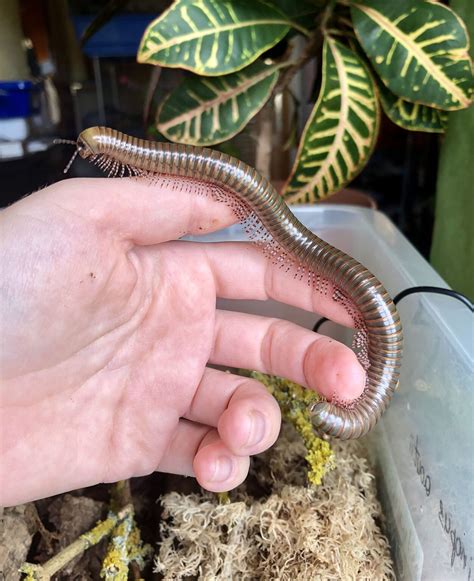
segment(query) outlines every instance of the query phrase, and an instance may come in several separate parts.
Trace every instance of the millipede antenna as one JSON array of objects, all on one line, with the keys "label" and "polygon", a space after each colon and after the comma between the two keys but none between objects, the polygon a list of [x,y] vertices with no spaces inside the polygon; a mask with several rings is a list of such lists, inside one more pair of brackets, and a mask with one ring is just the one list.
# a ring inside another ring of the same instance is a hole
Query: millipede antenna
[{"label": "millipede antenna", "polygon": [[70,160],[63,171],[64,174],[66,174],[69,170],[73,163],[79,152],[79,151],[80,150],[76,149],[72,156]]}]

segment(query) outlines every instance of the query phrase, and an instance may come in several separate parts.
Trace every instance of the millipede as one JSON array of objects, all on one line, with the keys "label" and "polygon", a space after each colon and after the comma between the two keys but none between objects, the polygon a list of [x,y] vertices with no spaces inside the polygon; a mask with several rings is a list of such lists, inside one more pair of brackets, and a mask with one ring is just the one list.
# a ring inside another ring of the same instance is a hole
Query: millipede
[{"label": "millipede", "polygon": [[394,303],[378,279],[358,261],[322,240],[302,224],[293,214],[283,199],[269,181],[253,168],[237,159],[216,150],[185,145],[148,141],[129,136],[108,127],[92,127],[81,132],[75,144],[76,150],[65,171],[67,171],[77,155],[95,163],[111,177],[135,176],[156,179],[178,179],[182,183],[201,184],[203,192],[232,207],[238,219],[243,222],[249,237],[261,247],[270,260],[301,278],[305,277],[316,293],[330,294],[332,299],[341,305],[352,318],[355,330],[353,346],[359,361],[366,371],[366,384],[362,395],[349,405],[334,399],[330,401],[316,401],[310,409],[314,430],[320,435],[345,439],[358,438],[368,433],[375,425],[388,406],[398,385],[403,345],[403,333],[400,318]]}]

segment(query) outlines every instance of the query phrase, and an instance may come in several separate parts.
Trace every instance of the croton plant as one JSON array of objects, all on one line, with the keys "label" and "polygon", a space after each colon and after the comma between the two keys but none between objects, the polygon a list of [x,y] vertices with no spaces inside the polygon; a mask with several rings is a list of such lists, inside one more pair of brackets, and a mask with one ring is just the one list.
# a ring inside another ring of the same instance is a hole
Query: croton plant
[{"label": "croton plant", "polygon": [[[288,202],[308,202],[330,195],[352,180],[370,158],[379,131],[381,108],[393,122],[408,130],[443,133],[450,111],[466,108],[471,104],[474,85],[468,35],[463,21],[446,5],[432,0],[314,0],[177,0],[145,30],[137,56],[139,62],[192,71],[159,105],[156,120],[157,131],[173,142],[210,146],[226,141],[241,131],[276,92],[286,90],[293,75],[310,59],[318,56],[321,70],[319,93],[300,140],[293,168],[283,192]],[[296,42],[296,35],[304,38],[303,42]]]},{"label": "croton plant", "polygon": [[[138,52],[138,62],[185,69],[192,72],[159,106],[156,121],[158,131],[173,142],[210,146],[226,141],[241,131],[277,90],[286,90],[293,74],[313,57],[320,57],[321,79],[319,93],[300,140],[295,162],[283,194],[291,202],[307,202],[330,195],[352,180],[367,162],[377,139],[381,109],[395,123],[408,130],[443,132],[449,111],[469,107],[473,93],[473,77],[468,35],[463,22],[450,8],[438,2],[423,0],[346,0],[339,1],[260,0],[177,0],[145,30]],[[304,38],[303,50],[295,38],[298,34]],[[286,51],[270,50],[286,42]],[[272,58],[274,52],[283,56]]]}]

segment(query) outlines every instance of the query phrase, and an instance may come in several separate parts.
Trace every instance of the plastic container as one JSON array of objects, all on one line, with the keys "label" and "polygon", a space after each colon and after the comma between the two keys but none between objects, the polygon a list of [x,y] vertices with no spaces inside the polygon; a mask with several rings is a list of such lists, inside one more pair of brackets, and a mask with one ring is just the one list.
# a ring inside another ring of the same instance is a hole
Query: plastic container
[{"label": "plastic container", "polygon": [[[88,40],[82,51],[90,57],[136,57],[140,41],[149,23],[158,16],[156,13],[150,14],[135,14],[132,13],[128,14],[118,14],[114,16]],[[82,34],[95,17],[94,15],[74,15],[72,18],[77,37],[80,38]]]},{"label": "plastic container", "polygon": [[[404,298],[399,305],[405,336],[405,349],[399,390],[394,396],[391,406],[377,427],[366,439],[378,476],[379,494],[387,520],[386,532],[389,536],[399,581],[446,581],[453,580],[474,581],[474,425],[473,390],[474,386],[473,343],[474,337],[473,316],[465,306],[451,297],[415,294]],[[372,209],[328,205],[318,207],[302,206],[292,209],[303,223],[322,238],[358,259],[378,276],[392,296],[405,288],[417,285],[448,286],[384,215]],[[219,301],[220,308],[270,315],[294,321],[311,329],[319,316],[275,302],[241,301]],[[193,239],[213,242],[245,239],[241,226],[234,226],[218,233]],[[345,341],[349,334],[333,323],[325,323],[320,331]]]}]

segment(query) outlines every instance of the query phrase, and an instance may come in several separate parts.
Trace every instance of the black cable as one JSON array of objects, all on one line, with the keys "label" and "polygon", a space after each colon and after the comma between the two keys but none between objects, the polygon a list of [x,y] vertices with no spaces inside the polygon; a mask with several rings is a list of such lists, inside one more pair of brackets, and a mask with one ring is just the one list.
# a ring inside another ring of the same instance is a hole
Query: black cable
[{"label": "black cable", "polygon": [[323,317],[317,321],[313,328],[313,332],[318,332],[319,330],[319,329],[323,323],[329,320],[329,319]]},{"label": "black cable", "polygon": [[464,304],[474,313],[474,304],[470,300],[470,299],[461,293],[448,289],[440,287],[426,286],[418,286],[414,287],[411,287],[400,292],[394,297],[393,301],[396,305],[401,299],[411,294],[420,293],[426,292],[427,293],[439,294],[449,296],[456,299],[460,301]]},{"label": "black cable", "polygon": [[[413,287],[410,287],[402,291],[395,296],[393,302],[396,304],[405,297],[417,293],[428,293],[445,295],[457,299],[470,309],[471,312],[474,312],[474,305],[470,300],[470,299],[461,293],[446,288],[429,286],[417,286]],[[313,328],[313,332],[318,332],[323,323],[330,320],[324,317],[317,321]]]}]

